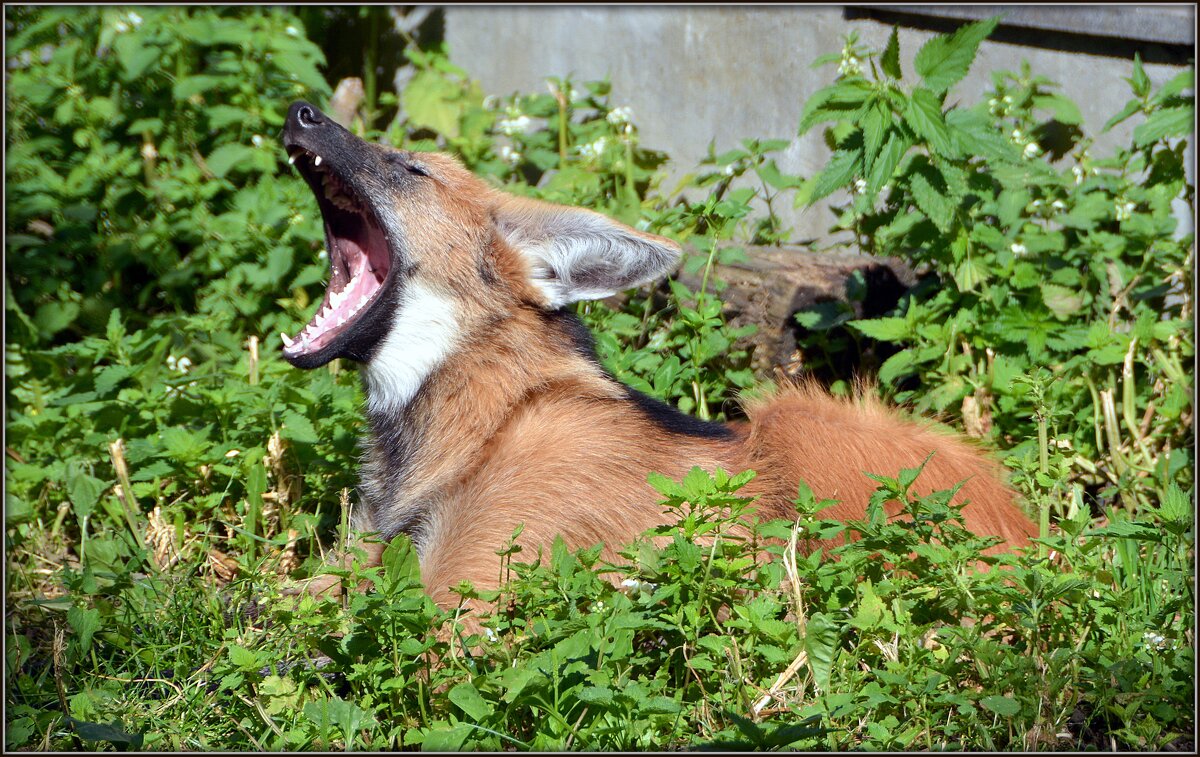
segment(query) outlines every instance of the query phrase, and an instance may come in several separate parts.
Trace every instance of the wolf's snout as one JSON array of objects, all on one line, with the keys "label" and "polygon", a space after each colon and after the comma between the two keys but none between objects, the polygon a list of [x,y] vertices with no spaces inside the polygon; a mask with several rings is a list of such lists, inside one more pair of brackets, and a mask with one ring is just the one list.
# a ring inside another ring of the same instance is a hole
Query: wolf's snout
[{"label": "wolf's snout", "polygon": [[287,125],[293,128],[307,129],[323,125],[327,120],[326,116],[318,109],[305,101],[296,101],[290,106],[287,118]]}]

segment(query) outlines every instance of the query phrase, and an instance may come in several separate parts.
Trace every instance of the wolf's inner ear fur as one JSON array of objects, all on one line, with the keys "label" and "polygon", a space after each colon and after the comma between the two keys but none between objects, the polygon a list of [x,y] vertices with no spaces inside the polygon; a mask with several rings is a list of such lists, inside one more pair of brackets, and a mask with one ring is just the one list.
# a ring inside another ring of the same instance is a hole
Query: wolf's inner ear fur
[{"label": "wolf's inner ear fur", "polygon": [[576,301],[602,298],[644,284],[664,275],[674,268],[680,256],[680,247],[669,239],[640,232],[595,212],[520,198],[503,197],[497,204],[494,217],[498,233],[513,248],[525,257],[530,266],[533,284],[543,292],[551,308],[557,308]]}]

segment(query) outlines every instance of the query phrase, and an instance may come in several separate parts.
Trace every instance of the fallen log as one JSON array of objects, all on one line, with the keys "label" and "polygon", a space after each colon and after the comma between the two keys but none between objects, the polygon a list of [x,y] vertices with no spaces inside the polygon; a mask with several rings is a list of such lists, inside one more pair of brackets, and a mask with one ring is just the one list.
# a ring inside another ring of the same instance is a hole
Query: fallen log
[{"label": "fallen log", "polygon": [[[796,247],[773,247],[745,246],[745,259],[739,262],[715,266],[713,274],[729,285],[721,294],[729,322],[736,327],[753,322],[759,331],[747,340],[753,349],[753,366],[758,372],[769,373],[777,366],[790,375],[799,370],[803,357],[797,353],[797,313],[830,302],[845,303],[853,309],[854,318],[879,317],[894,308],[901,296],[917,283],[919,275],[899,258],[878,257],[852,252],[814,252]],[[694,290],[700,287],[704,272],[690,274],[680,270],[677,275],[678,280]]]}]

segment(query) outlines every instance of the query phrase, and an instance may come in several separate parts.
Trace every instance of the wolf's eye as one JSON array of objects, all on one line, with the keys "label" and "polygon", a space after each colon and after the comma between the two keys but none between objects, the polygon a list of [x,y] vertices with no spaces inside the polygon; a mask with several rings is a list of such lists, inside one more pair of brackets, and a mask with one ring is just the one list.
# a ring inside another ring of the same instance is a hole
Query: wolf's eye
[{"label": "wolf's eye", "polygon": [[406,158],[405,156],[398,153],[387,153],[384,157],[385,161],[393,165],[401,167],[411,174],[427,177],[430,175],[425,167]]}]

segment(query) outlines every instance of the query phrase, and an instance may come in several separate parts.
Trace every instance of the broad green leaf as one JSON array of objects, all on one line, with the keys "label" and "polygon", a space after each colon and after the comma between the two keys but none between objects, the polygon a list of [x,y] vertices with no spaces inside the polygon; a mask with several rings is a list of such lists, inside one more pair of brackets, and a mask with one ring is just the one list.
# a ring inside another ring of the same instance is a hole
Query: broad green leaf
[{"label": "broad green leaf", "polygon": [[97,393],[102,396],[109,394],[116,386],[135,373],[137,367],[121,365],[111,365],[98,368],[94,378],[94,387]]},{"label": "broad green leaf", "polygon": [[79,652],[84,655],[90,648],[93,636],[102,627],[99,609],[72,606],[67,613],[67,621],[78,638]]},{"label": "broad green leaf", "polygon": [[104,482],[88,474],[80,472],[69,479],[67,483],[67,492],[73,507],[73,511],[80,520],[89,516],[93,511],[96,504],[99,500],[104,488]]},{"label": "broad green leaf", "polygon": [[1144,98],[1149,94],[1151,86],[1151,82],[1144,69],[1139,53],[1135,52],[1132,78],[1129,80],[1133,93],[1139,98]]},{"label": "broad green leaf", "polygon": [[242,108],[221,104],[216,104],[208,107],[206,112],[210,129],[221,130],[231,125],[247,123],[251,118],[251,114]]},{"label": "broad green leaf", "polygon": [[894,26],[885,47],[882,55],[880,59],[881,67],[885,74],[897,80],[901,79],[902,75],[899,56],[898,27]]},{"label": "broad green leaf", "polygon": [[833,664],[838,649],[839,635],[836,622],[823,612],[816,612],[809,616],[805,629],[804,646],[808,656],[809,665],[813,672],[814,681],[821,692],[828,692]]},{"label": "broad green leaf", "polygon": [[1101,134],[1107,132],[1115,126],[1141,110],[1142,105],[1137,99],[1132,99],[1127,102],[1124,107],[1107,122],[1101,130]]},{"label": "broad green leaf", "polygon": [[177,100],[186,100],[193,96],[207,91],[226,82],[225,78],[209,75],[194,75],[175,81],[172,90],[173,97]]},{"label": "broad green leaf", "polygon": [[935,37],[925,43],[914,58],[914,68],[922,78],[926,87],[935,92],[943,92],[959,81],[967,74],[982,41],[990,35],[999,22],[1000,16],[990,18],[965,25],[952,34]]},{"label": "broad green leaf", "polygon": [[322,730],[334,725],[339,729],[348,744],[352,743],[357,732],[362,729],[374,726],[376,720],[371,713],[336,696],[309,702],[303,708],[304,715]]},{"label": "broad green leaf", "polygon": [[811,179],[805,187],[809,191],[803,196],[808,204],[814,203],[830,194],[838,189],[846,186],[854,176],[861,163],[861,150],[838,150],[832,157],[829,163],[821,173]]},{"label": "broad green leaf", "polygon": [[867,192],[868,196],[875,197],[881,190],[884,185],[890,182],[904,154],[908,148],[906,141],[898,131],[893,130],[889,135],[871,169]]},{"label": "broad green leaf", "polygon": [[590,704],[605,705],[611,704],[614,698],[614,693],[612,689],[607,686],[586,686],[578,692],[577,697],[581,700]]},{"label": "broad green leaf", "polygon": [[981,698],[979,703],[986,709],[1003,717],[1009,718],[1018,715],[1021,711],[1021,706],[1016,700],[1008,696],[993,695]]},{"label": "broad green leaf", "polygon": [[964,259],[954,270],[952,276],[959,290],[963,292],[974,291],[981,285],[986,283],[990,277],[990,268],[979,256],[972,256]]},{"label": "broad green leaf", "polygon": [[245,672],[249,672],[256,671],[264,665],[266,661],[265,657],[261,652],[253,651],[237,645],[231,645],[228,650],[231,663],[240,671]]},{"label": "broad green leaf", "polygon": [[282,415],[282,423],[281,433],[283,437],[296,442],[307,444],[315,444],[320,439],[311,421],[306,417],[292,410],[287,410]]},{"label": "broad green leaf", "polygon": [[649,714],[675,714],[680,712],[682,708],[678,702],[668,697],[659,695],[648,697],[641,701],[638,709],[642,712]]},{"label": "broad green leaf", "polygon": [[889,357],[880,367],[878,377],[880,382],[885,385],[892,385],[895,380],[912,372],[916,365],[916,355],[913,349],[905,349]]},{"label": "broad green leaf", "polygon": [[926,166],[921,169],[913,172],[910,177],[910,189],[917,205],[926,216],[944,233],[948,232],[953,224],[956,207],[956,203],[934,184],[934,179],[940,179],[935,169],[930,166]]},{"label": "broad green leaf", "polygon": [[136,81],[158,60],[161,50],[157,46],[146,43],[144,37],[131,35],[122,35],[114,42],[114,48],[117,58],[123,70],[123,79],[128,82]]},{"label": "broad green leaf", "polygon": [[256,154],[256,148],[250,146],[234,143],[229,143],[216,148],[204,161],[215,177],[222,178],[234,168],[245,169]]},{"label": "broad green leaf", "polygon": [[1050,93],[1033,97],[1033,103],[1036,108],[1053,112],[1055,120],[1064,124],[1077,125],[1082,124],[1082,117],[1078,107],[1073,101],[1063,95],[1055,93]]},{"label": "broad green leaf", "polygon": [[1041,288],[1044,304],[1060,319],[1066,319],[1078,312],[1084,306],[1084,298],[1082,292],[1050,283],[1042,283]]},{"label": "broad green leaf", "polygon": [[130,734],[125,731],[117,721],[109,725],[93,723],[80,720],[67,716],[64,720],[71,725],[80,738],[89,741],[107,741],[115,745],[119,745],[122,750],[126,748],[136,752],[141,750],[144,742],[145,734],[141,733]]},{"label": "broad green leaf", "polygon": [[850,80],[820,89],[807,100],[801,114],[798,130],[798,135],[802,136],[815,125],[824,121],[845,119],[857,111],[873,92],[869,84],[862,80]]},{"label": "broad green leaf", "polygon": [[448,694],[448,698],[473,720],[477,722],[484,720],[492,713],[492,705],[483,698],[473,684],[469,682],[462,682],[453,687]]},{"label": "broad green leaf", "polygon": [[1165,84],[1159,90],[1150,101],[1150,105],[1156,105],[1162,102],[1168,98],[1174,97],[1189,89],[1194,89],[1194,70],[1189,67],[1177,74]]},{"label": "broad green leaf", "polygon": [[862,120],[863,138],[864,147],[863,160],[864,171],[869,174],[875,160],[878,155],[888,128],[891,124],[890,111],[883,102],[877,100],[868,107]]},{"label": "broad green leaf", "polygon": [[419,557],[408,536],[404,534],[397,534],[383,551],[381,558],[382,565],[390,580],[396,583],[406,581],[417,585],[420,581],[420,568]]},{"label": "broad green leaf", "polygon": [[924,88],[918,88],[913,91],[908,108],[903,116],[915,133],[926,142],[932,151],[945,157],[957,157],[937,96],[931,91]]},{"label": "broad green leaf", "polygon": [[74,301],[58,301],[40,305],[35,312],[33,318],[34,322],[45,337],[53,336],[73,323],[80,312],[80,306]]},{"label": "broad green leaf", "polygon": [[870,338],[880,341],[895,342],[913,337],[906,318],[896,317],[886,317],[874,319],[849,321],[848,325]]},{"label": "broad green leaf", "polygon": [[451,81],[433,71],[420,71],[405,88],[402,94],[403,111],[408,120],[414,125],[428,127],[449,138],[459,137],[459,117],[462,111],[462,106],[457,100],[459,87]]},{"label": "broad green leaf", "polygon": [[1193,131],[1194,117],[1194,106],[1185,106],[1161,109],[1151,114],[1146,121],[1135,128],[1133,135],[1133,142],[1136,147],[1143,147],[1166,137],[1181,136],[1189,134]]}]

